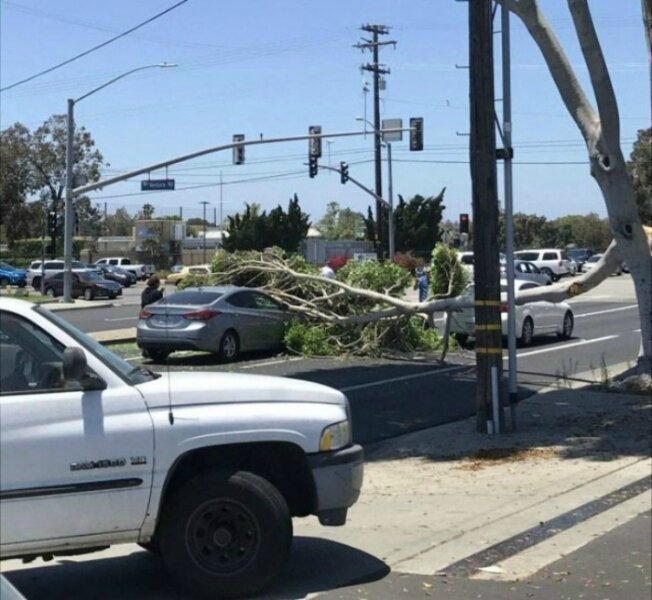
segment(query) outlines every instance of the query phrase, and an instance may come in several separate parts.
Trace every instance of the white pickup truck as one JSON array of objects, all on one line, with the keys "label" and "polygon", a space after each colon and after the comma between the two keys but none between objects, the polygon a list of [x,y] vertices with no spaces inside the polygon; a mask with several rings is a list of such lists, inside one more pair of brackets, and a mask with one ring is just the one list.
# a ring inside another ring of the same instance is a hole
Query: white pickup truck
[{"label": "white pickup truck", "polygon": [[133,264],[130,259],[126,257],[107,257],[99,259],[95,262],[96,265],[117,266],[121,267],[135,274],[138,280],[146,279],[155,273],[155,269],[153,265],[145,264]]},{"label": "white pickup truck", "polygon": [[156,374],[141,366],[132,366],[49,310],[23,300],[0,297],[0,557],[28,560],[100,550],[114,544],[136,542],[159,554],[167,569],[194,593],[219,598],[251,597],[275,581],[288,556],[292,539],[292,517],[315,515],[323,525],[344,525],[347,511],[359,496],[363,475],[363,450],[352,442],[351,419],[347,398],[341,392],[323,385],[287,378],[220,372],[170,372]]}]

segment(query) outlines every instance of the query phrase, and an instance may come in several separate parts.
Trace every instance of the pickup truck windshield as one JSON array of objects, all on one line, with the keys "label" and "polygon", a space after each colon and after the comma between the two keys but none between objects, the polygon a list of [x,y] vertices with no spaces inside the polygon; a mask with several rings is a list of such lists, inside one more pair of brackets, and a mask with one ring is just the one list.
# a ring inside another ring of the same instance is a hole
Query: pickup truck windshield
[{"label": "pickup truck windshield", "polygon": [[34,308],[40,315],[56,324],[59,328],[72,337],[83,347],[97,357],[114,372],[128,383],[134,385],[158,378],[160,375],[143,368],[135,368],[124,360],[56,314],[40,306]]}]

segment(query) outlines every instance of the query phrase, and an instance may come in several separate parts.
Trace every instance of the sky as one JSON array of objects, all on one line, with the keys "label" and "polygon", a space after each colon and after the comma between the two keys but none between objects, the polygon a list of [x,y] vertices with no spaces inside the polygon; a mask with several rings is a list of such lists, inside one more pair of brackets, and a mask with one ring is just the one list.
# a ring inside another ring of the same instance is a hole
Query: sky
[{"label": "sky", "polygon": [[[392,143],[393,197],[436,196],[444,187],[444,218],[456,222],[461,212],[472,213],[469,155],[468,3],[451,0],[370,0],[315,2],[300,0],[188,0],[139,29],[56,70],[0,93],[0,129],[20,121],[33,131],[54,114],[65,114],[68,98],[76,99],[131,69],[166,62],[178,65],[170,69],[146,68],[127,76],[75,103],[75,122],[89,131],[108,164],[102,171],[105,178],[231,142],[233,134],[244,134],[247,140],[306,136],[311,125],[320,125],[324,134],[364,131],[361,118],[373,119],[372,74],[360,67],[373,62],[371,53],[355,47],[371,37],[360,28],[366,24],[384,25],[390,30],[379,41],[397,43],[381,46],[379,62],[388,72],[381,95],[381,119],[424,118],[424,151],[410,153],[407,138]],[[111,214],[123,206],[133,215],[147,202],[155,207],[155,216],[201,217],[205,206],[207,219],[219,221],[255,202],[268,211],[298,195],[300,206],[315,223],[323,216],[329,202],[366,213],[374,198],[350,183],[342,185],[338,174],[322,168],[315,178],[308,178],[307,140],[248,146],[244,165],[234,165],[230,149],[152,172],[151,179],[175,179],[175,191],[141,192],[142,175],[89,194],[92,203]],[[516,17],[511,16],[511,33],[514,211],[554,218],[570,214],[606,213],[604,202],[590,172],[582,136],[566,111],[538,49]],[[181,0],[0,0],[0,87],[5,88],[89,50],[178,4]],[[650,76],[639,0],[593,0],[589,3],[617,97],[621,120],[621,147],[628,158],[639,130],[650,126]],[[351,177],[374,189],[373,135],[330,138],[325,135],[320,165],[335,167],[347,161]],[[592,101],[593,97],[567,5],[563,0],[540,0],[540,5]],[[496,109],[501,116],[500,34],[495,34]],[[383,189],[387,197],[388,168],[383,150]],[[499,198],[503,199],[502,170],[499,164]],[[499,12],[493,29],[500,30]]]}]

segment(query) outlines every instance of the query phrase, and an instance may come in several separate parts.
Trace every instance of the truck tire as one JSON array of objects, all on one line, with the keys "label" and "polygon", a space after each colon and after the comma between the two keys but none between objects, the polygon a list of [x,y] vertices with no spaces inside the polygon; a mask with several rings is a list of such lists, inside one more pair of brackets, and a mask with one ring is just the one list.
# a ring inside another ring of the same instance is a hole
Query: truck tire
[{"label": "truck tire", "polygon": [[292,522],[286,501],[277,488],[264,478],[246,471],[239,471],[234,473],[222,472],[203,473],[191,479],[167,499],[157,538],[165,567],[185,586],[210,598],[249,598],[271,585],[279,575],[288,557],[292,540]]}]

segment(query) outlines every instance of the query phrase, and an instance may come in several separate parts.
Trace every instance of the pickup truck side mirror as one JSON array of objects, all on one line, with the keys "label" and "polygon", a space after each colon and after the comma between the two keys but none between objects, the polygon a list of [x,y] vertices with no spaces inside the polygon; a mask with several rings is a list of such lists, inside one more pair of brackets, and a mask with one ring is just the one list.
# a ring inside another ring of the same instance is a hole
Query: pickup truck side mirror
[{"label": "pickup truck side mirror", "polygon": [[101,390],[106,388],[105,382],[98,377],[93,375],[89,375],[86,357],[85,353],[79,347],[71,347],[64,350],[62,366],[64,381],[76,381],[81,385],[84,390]]}]

